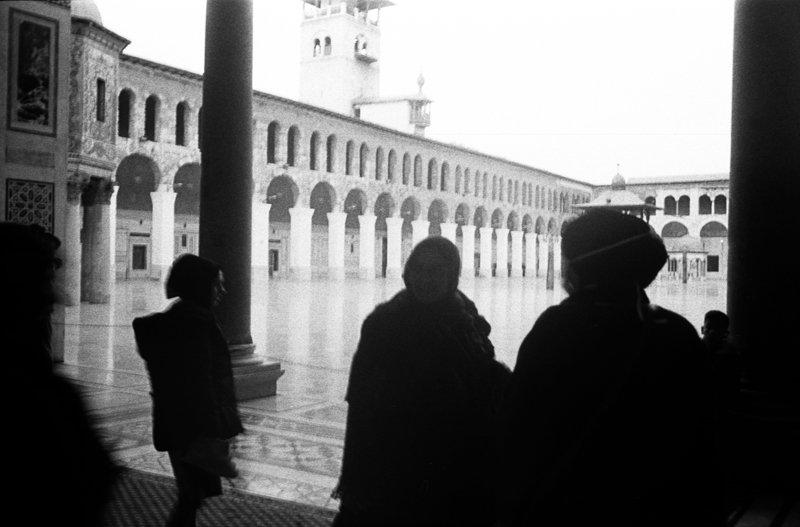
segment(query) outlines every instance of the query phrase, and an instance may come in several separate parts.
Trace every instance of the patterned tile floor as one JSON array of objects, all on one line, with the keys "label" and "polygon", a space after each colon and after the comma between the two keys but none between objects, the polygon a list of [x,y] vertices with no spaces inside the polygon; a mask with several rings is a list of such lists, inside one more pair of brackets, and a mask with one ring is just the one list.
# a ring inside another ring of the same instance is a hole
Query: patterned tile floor
[{"label": "patterned tile floor", "polygon": [[[247,432],[235,444],[234,454],[241,474],[232,484],[239,489],[261,495],[331,508],[339,504],[329,496],[336,483],[341,461],[346,414],[345,393],[349,365],[358,340],[360,324],[375,305],[399,291],[403,283],[391,280],[330,282],[296,282],[278,280],[253,282],[252,333],[259,354],[269,361],[280,361],[286,372],[278,383],[278,396],[240,403],[240,409]],[[133,318],[167,307],[161,283],[148,281],[118,282],[110,305],[82,305],[63,309],[65,361],[56,369],[78,386],[105,436],[112,442],[115,457],[127,466],[156,474],[172,474],[167,456],[153,449],[151,438],[149,383],[143,363],[136,351],[131,324]],[[547,291],[541,279],[476,280],[463,282],[462,287],[493,325],[493,339],[500,359],[513,367],[517,347],[540,312],[563,298],[563,291]],[[725,309],[726,288],[723,282],[707,282],[687,285],[657,284],[648,291],[653,301],[677,311],[699,327],[706,309]]]}]

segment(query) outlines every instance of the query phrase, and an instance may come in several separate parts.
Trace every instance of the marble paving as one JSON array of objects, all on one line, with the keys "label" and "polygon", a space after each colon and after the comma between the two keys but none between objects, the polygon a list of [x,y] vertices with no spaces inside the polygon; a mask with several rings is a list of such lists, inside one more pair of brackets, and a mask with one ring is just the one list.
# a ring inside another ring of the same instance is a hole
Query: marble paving
[{"label": "marble paving", "polygon": [[[240,411],[247,431],[234,444],[234,454],[241,476],[229,483],[237,488],[261,495],[336,509],[339,503],[330,498],[340,469],[347,407],[344,401],[349,366],[358,341],[361,322],[377,303],[386,300],[403,287],[400,280],[351,281],[337,282],[255,281],[253,285],[252,334],[258,353],[266,359],[280,362],[287,373],[279,380],[277,396],[240,403]],[[133,318],[167,307],[162,284],[151,281],[118,282],[110,305],[82,305],[63,309],[65,361],[56,370],[76,384],[102,434],[109,442],[117,460],[127,466],[152,473],[172,475],[167,455],[154,451],[151,439],[149,383],[143,361],[137,354],[131,324]],[[546,291],[543,279],[467,279],[461,286],[493,326],[492,338],[499,358],[513,367],[518,346],[541,311],[565,298],[562,290]],[[726,283],[709,281],[690,284],[657,283],[647,290],[653,302],[680,312],[699,328],[705,310],[726,308]]]}]

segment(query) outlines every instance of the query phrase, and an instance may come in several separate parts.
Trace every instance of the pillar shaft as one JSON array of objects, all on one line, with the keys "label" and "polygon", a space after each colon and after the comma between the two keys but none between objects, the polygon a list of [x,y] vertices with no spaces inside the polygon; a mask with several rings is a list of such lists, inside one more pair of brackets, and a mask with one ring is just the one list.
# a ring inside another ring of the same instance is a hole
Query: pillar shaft
[{"label": "pillar shaft", "polygon": [[548,245],[547,236],[543,234],[539,234],[537,237],[539,243],[538,260],[537,276],[546,276],[548,267],[547,263],[548,261]]},{"label": "pillar shaft", "polygon": [[521,231],[512,231],[511,236],[512,240],[511,247],[512,252],[511,257],[511,277],[522,277],[523,243],[523,237],[524,233]]},{"label": "pillar shaft", "polygon": [[[787,345],[785,332],[777,328],[792,328],[800,316],[799,286],[782,254],[798,229],[798,216],[793,207],[779,204],[800,194],[800,51],[800,3],[795,0],[737,0],[735,11],[729,225],[728,309],[731,320],[731,336],[743,355],[746,375],[761,384],[797,390],[800,385],[800,352],[797,346]],[[769,283],[770,278],[781,283]]]},{"label": "pillar shaft", "polygon": [[165,278],[169,268],[174,260],[174,205],[177,194],[171,190],[161,190],[150,193],[152,204],[151,243],[151,253],[150,278],[161,279]]},{"label": "pillar shaft", "polygon": [[525,233],[526,249],[526,262],[525,277],[530,278],[536,276],[536,235],[535,233]]},{"label": "pillar shaft", "polygon": [[252,0],[207,0],[203,89],[203,126],[201,160],[201,194],[199,232],[199,255],[217,261],[223,269],[228,294],[217,310],[217,319],[230,344],[251,344],[250,323],[252,257],[252,126],[253,116],[252,93]]},{"label": "pillar shaft", "polygon": [[401,266],[402,260],[402,232],[403,218],[395,217],[386,218],[387,228],[387,278],[399,278],[402,274],[402,270]]},{"label": "pillar shaft", "polygon": [[560,278],[562,274],[562,263],[561,242],[562,240],[560,236],[556,236],[558,237],[554,237],[553,245],[554,249],[553,250],[554,264],[553,268],[554,274],[556,278]]},{"label": "pillar shaft", "polygon": [[415,220],[411,222],[412,224],[412,248],[416,246],[418,243],[429,236],[429,230],[430,222],[426,220]]},{"label": "pillar shaft", "polygon": [[345,241],[345,227],[347,214],[342,212],[332,212],[327,214],[328,220],[328,277],[337,280],[343,280],[345,277],[345,263],[344,259]]},{"label": "pillar shaft", "polygon": [[462,269],[461,276],[465,278],[474,278],[475,273],[474,264],[475,242],[475,231],[476,227],[473,225],[462,225],[462,252],[461,256],[462,260]]},{"label": "pillar shaft", "polygon": [[441,235],[451,241],[455,244],[457,238],[456,233],[458,224],[454,223],[441,223],[440,226],[441,231]]},{"label": "pillar shaft", "polygon": [[509,229],[505,228],[496,229],[497,236],[496,237],[496,253],[497,257],[496,268],[496,277],[501,278],[506,278],[509,276],[508,265],[508,239]]},{"label": "pillar shaft", "polygon": [[289,210],[291,218],[290,229],[290,266],[293,278],[303,280],[307,280],[311,278],[311,249],[312,227],[312,218],[314,209],[308,208],[293,207]]},{"label": "pillar shaft", "polygon": [[77,197],[73,196],[67,201],[65,213],[65,230],[63,248],[63,266],[60,272],[63,274],[62,301],[63,305],[72,306],[80,304],[81,290],[81,229],[83,212],[78,193]]},{"label": "pillar shaft", "polygon": [[490,227],[482,227],[480,230],[480,262],[479,275],[482,277],[491,277],[492,275],[491,268],[492,270],[492,237],[494,229]]},{"label": "pillar shaft", "polygon": [[375,226],[376,216],[371,214],[366,214],[358,216],[360,229],[359,236],[359,272],[362,279],[371,280],[375,278]]},{"label": "pillar shaft", "polygon": [[269,238],[270,234],[269,219],[269,213],[271,208],[271,204],[262,202],[259,198],[252,202],[252,267],[263,269],[269,267]]}]

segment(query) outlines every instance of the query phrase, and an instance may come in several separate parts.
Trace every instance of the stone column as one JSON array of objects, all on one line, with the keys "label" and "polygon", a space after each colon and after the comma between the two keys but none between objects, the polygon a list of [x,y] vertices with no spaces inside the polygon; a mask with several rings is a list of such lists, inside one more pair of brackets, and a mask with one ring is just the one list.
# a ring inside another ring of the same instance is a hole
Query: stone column
[{"label": "stone column", "polygon": [[758,385],[790,394],[797,400],[800,383],[800,352],[796,345],[787,345],[786,329],[793,327],[800,318],[799,289],[790,260],[778,253],[788,253],[799,226],[797,212],[787,203],[800,194],[800,43],[800,3],[795,0],[738,0],[735,9],[729,226],[728,310],[731,320],[731,337],[743,356],[746,375]]},{"label": "stone column", "polygon": [[415,220],[411,222],[412,224],[412,249],[421,241],[429,236],[429,228],[430,222],[426,220]]},{"label": "stone column", "polygon": [[113,293],[115,290],[116,276],[116,267],[117,211],[117,200],[119,185],[114,185],[109,200],[109,237],[110,241],[109,262],[109,278],[111,290]]},{"label": "stone column", "polygon": [[555,236],[547,235],[547,262],[546,285],[546,289],[553,290],[555,285],[555,258],[554,254]]},{"label": "stone column", "polygon": [[171,189],[161,189],[150,193],[152,205],[151,240],[151,253],[150,278],[157,280],[164,280],[168,271],[174,259],[174,205],[177,194]]},{"label": "stone column", "polygon": [[63,266],[60,271],[63,277],[63,285],[61,293],[61,303],[67,306],[80,305],[81,295],[81,235],[82,217],[81,196],[85,183],[79,176],[71,176],[67,183],[67,201],[65,215],[65,226],[64,239],[62,241]]},{"label": "stone column", "polygon": [[110,231],[110,201],[114,191],[114,187],[110,180],[92,177],[86,190],[83,194],[84,216],[84,223],[81,236],[82,247],[81,272],[81,299],[91,303],[104,304],[110,301],[112,283],[110,277],[111,246]]},{"label": "stone column", "polygon": [[251,263],[253,271],[262,274],[269,269],[269,238],[270,234],[269,219],[269,213],[271,208],[271,204],[262,202],[260,198],[253,200],[252,207],[252,248]]},{"label": "stone column", "polygon": [[293,207],[289,209],[291,218],[290,227],[290,266],[292,277],[299,280],[311,280],[311,249],[312,227],[312,218],[314,209],[308,208]]},{"label": "stone column", "polygon": [[462,267],[461,278],[474,278],[475,274],[474,263],[475,241],[475,231],[476,227],[473,225],[462,225],[462,252],[461,256],[462,260]]},{"label": "stone column", "polygon": [[328,221],[328,278],[334,280],[344,280],[345,276],[344,249],[345,247],[345,226],[347,214],[342,212],[331,212],[327,213]]},{"label": "stone column", "polygon": [[387,229],[387,278],[400,278],[402,275],[402,234],[403,218],[399,217],[386,217]]},{"label": "stone column", "polygon": [[251,332],[252,228],[253,107],[252,100],[252,45],[253,39],[252,0],[207,0],[203,92],[203,130],[201,157],[200,255],[217,261],[224,270],[227,295],[216,311],[219,324],[230,345],[236,381],[237,398],[241,400],[275,394],[277,380],[283,373],[278,363],[265,364],[254,355]]},{"label": "stone column", "polygon": [[522,248],[523,244],[523,237],[524,233],[521,231],[511,231],[512,244],[511,265],[511,277],[523,277],[522,268],[522,260],[523,252]]},{"label": "stone column", "polygon": [[371,214],[363,214],[358,217],[360,226],[359,237],[359,273],[361,279],[372,280],[375,278],[375,228],[376,216]]},{"label": "stone column", "polygon": [[440,226],[441,232],[441,236],[446,238],[456,244],[457,237],[456,234],[458,224],[454,223],[441,223]]},{"label": "stone column", "polygon": [[526,278],[532,278],[536,276],[536,235],[535,233],[525,233],[526,249]]},{"label": "stone column", "polygon": [[547,248],[548,244],[547,235],[542,234],[538,234],[537,237],[539,243],[538,260],[538,267],[537,276],[546,276],[548,267],[547,265],[548,259],[548,250]]},{"label": "stone column", "polygon": [[496,277],[501,278],[506,278],[509,276],[508,265],[508,240],[509,228],[499,228],[495,230],[497,235],[496,240],[496,252],[497,256],[496,269]]},{"label": "stone column", "polygon": [[492,270],[492,237],[494,229],[490,227],[480,227],[480,234],[481,238],[480,245],[480,261],[479,276],[484,277],[491,277],[492,275],[491,268]]}]

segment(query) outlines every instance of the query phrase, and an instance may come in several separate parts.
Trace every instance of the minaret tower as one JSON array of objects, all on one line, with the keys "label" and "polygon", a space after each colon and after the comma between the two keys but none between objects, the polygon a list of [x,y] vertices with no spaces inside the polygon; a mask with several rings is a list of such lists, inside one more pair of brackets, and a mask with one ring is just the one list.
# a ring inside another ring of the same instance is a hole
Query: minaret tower
[{"label": "minaret tower", "polygon": [[379,94],[380,31],[378,25],[380,9],[394,4],[388,0],[302,0],[304,14],[301,30],[300,101],[348,115],[353,115],[353,100],[360,98],[377,98]]}]

